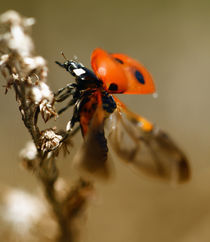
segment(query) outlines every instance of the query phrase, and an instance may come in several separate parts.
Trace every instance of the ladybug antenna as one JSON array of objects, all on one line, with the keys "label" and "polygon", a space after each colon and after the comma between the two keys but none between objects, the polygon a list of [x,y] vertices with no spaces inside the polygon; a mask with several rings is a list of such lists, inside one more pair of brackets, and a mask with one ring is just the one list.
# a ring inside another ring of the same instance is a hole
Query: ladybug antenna
[{"label": "ladybug antenna", "polygon": [[65,56],[63,51],[61,51],[61,54],[66,61],[68,61],[66,57]]},{"label": "ladybug antenna", "polygon": [[[64,68],[66,68],[65,62],[64,64],[63,64],[57,61],[55,61],[55,63]],[[62,55],[66,62],[68,62],[68,61],[63,52],[64,51],[61,51],[61,55]]]}]

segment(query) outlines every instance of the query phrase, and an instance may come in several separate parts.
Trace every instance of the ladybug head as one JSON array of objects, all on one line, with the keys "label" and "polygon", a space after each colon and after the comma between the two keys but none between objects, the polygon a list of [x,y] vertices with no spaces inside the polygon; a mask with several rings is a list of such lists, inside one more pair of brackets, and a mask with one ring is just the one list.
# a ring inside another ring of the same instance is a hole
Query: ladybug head
[{"label": "ladybug head", "polygon": [[101,86],[102,84],[102,83],[96,76],[92,71],[87,68],[82,64],[81,63],[74,60],[67,60],[66,58],[66,60],[63,64],[57,61],[55,63],[62,67],[63,68],[67,71],[73,76],[74,76],[77,83],[83,87],[81,88],[88,87],[94,87]]},{"label": "ladybug head", "polygon": [[57,61],[56,60],[56,64],[57,64],[65,69],[69,72],[72,76],[79,77],[85,73],[86,73],[84,66],[80,63],[72,60],[67,60],[67,61],[63,63],[63,64]]}]

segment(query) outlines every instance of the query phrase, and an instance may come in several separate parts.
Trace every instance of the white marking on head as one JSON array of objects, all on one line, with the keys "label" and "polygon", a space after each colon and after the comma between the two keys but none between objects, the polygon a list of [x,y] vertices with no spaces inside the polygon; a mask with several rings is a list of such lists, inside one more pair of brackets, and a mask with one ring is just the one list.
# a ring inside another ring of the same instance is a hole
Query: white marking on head
[{"label": "white marking on head", "polygon": [[75,76],[79,76],[87,72],[83,69],[81,68],[78,69],[74,69],[73,72],[77,75]]}]

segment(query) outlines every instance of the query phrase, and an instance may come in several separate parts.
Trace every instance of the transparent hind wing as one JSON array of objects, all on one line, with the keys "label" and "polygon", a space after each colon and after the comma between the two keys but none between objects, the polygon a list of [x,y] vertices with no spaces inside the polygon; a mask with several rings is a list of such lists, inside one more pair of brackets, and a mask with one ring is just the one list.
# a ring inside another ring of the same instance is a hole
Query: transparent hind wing
[{"label": "transparent hind wing", "polygon": [[163,131],[157,128],[155,128],[145,119],[140,116],[135,114],[130,111],[121,103],[117,101],[118,107],[116,111],[111,115],[107,121],[109,128],[108,140],[111,146],[121,160],[122,160],[134,167],[135,169],[152,176],[177,183],[181,183],[187,181],[190,176],[190,170],[187,158],[184,154],[175,144],[169,136]]}]

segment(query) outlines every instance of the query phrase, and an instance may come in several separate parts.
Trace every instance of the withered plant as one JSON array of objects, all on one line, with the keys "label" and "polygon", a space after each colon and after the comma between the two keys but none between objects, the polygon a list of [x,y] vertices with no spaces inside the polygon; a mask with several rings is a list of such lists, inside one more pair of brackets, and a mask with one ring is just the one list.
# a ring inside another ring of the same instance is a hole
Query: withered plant
[{"label": "withered plant", "polygon": [[[52,118],[56,118],[57,114],[54,107],[55,101],[54,95],[47,83],[48,70],[45,59],[43,57],[35,55],[35,50],[33,41],[31,37],[31,28],[35,21],[33,18],[27,18],[23,17],[14,11],[8,11],[0,16],[0,70],[6,82],[5,89],[5,93],[13,89],[23,123],[29,132],[32,139],[21,152],[22,163],[24,167],[34,175],[42,185],[45,196],[52,209],[57,234],[49,227],[49,234],[55,234],[55,238],[50,238],[53,236],[45,236],[45,240],[50,239],[56,241],[75,241],[78,235],[77,224],[77,218],[84,210],[89,197],[93,190],[93,184],[80,178],[72,187],[59,180],[59,171],[56,163],[56,159],[60,152],[68,153],[71,145],[71,135],[68,131],[62,130],[57,130],[55,127],[41,130],[37,123],[40,116],[46,122]],[[25,234],[24,241],[30,241]],[[59,189],[59,183],[63,184]],[[10,236],[11,242],[13,237]]]}]

